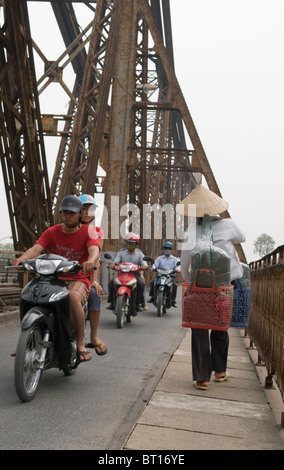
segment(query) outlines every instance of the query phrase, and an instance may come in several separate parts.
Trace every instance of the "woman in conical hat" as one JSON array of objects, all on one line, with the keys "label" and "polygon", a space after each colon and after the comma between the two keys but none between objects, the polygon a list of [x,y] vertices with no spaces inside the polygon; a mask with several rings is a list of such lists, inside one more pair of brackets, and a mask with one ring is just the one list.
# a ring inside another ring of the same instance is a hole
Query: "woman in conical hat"
[{"label": "woman in conical hat", "polygon": [[206,188],[200,184],[182,201],[181,201],[177,207],[177,212],[182,213],[188,216],[193,216],[194,213],[196,217],[204,217],[205,215],[214,216],[222,213],[227,210],[229,204],[223,199],[217,195],[212,191]]},{"label": "woman in conical hat", "polygon": [[[203,186],[199,184],[177,207],[177,212],[181,213],[190,217],[196,218],[195,223],[190,225],[186,233],[181,253],[181,270],[184,281],[190,282],[191,278],[191,256],[193,251],[196,247],[196,241],[201,237],[201,226],[206,233],[210,229],[213,235],[214,245],[227,253],[230,258],[230,276],[231,282],[242,277],[243,271],[234,245],[241,243],[245,241],[245,235],[237,226],[233,220],[229,218],[221,218],[219,215],[226,211],[229,205],[225,200]],[[200,390],[207,390],[213,370],[214,372],[214,381],[221,382],[228,380],[230,374],[226,371],[229,342],[229,336],[227,331],[211,331],[209,343],[209,331],[205,329],[198,329],[192,328],[192,370],[194,386]]]}]

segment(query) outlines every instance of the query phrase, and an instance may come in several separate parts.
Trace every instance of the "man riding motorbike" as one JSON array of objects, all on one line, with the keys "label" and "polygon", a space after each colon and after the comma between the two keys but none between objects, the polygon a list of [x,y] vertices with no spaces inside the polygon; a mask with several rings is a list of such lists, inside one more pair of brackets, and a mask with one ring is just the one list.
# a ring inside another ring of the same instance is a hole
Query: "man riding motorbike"
[{"label": "man riding motorbike", "polygon": [[12,264],[16,266],[28,259],[37,257],[46,250],[51,253],[63,256],[71,260],[78,261],[82,266],[82,270],[76,275],[63,275],[60,277],[68,283],[70,294],[70,320],[76,332],[78,359],[81,363],[91,360],[92,356],[85,346],[85,318],[83,306],[88,300],[91,274],[100,254],[99,243],[97,237],[91,237],[87,226],[81,225],[81,212],[83,204],[79,197],[72,195],[68,195],[62,199],[59,209],[62,219],[62,223],[49,228],[40,236],[36,243],[19,257],[12,260]]},{"label": "man riding motorbike", "polygon": [[[170,270],[175,270],[176,272],[180,272],[180,268],[177,264],[179,260],[174,256],[171,253],[173,246],[171,242],[167,241],[162,244],[163,254],[157,257],[151,268],[153,272],[155,269]],[[172,274],[173,282],[171,300],[173,307],[177,307],[176,301],[177,287],[176,282],[174,278],[175,274]],[[154,302],[154,298],[155,294],[154,290],[155,280],[152,280],[150,287],[150,294],[149,292],[150,297],[149,302]]]},{"label": "man riding motorbike", "polygon": [[[141,250],[137,248],[139,241],[139,236],[131,232],[127,234],[125,241],[126,245],[127,246],[119,250],[113,263],[109,265],[110,268],[121,263],[128,262],[136,265],[141,267],[141,270],[145,270],[147,267],[147,262],[143,260],[144,256]],[[137,280],[136,305],[136,310],[139,311],[139,304],[144,304],[144,292],[145,284],[140,275],[140,272],[132,273],[136,276]],[[111,304],[106,308],[110,310],[114,310],[115,306],[115,300],[114,279],[111,279],[109,283],[109,293],[108,302]]]}]

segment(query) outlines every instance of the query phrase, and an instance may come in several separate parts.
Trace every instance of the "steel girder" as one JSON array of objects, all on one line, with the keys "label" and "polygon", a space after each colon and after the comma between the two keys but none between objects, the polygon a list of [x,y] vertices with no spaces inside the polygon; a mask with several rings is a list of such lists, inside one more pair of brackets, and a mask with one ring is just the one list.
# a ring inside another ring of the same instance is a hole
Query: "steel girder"
[{"label": "steel girder", "polygon": [[37,234],[45,230],[53,221],[52,211],[45,152],[42,136],[42,127],[34,68],[32,47],[26,2],[15,2],[11,0],[5,0],[4,18],[0,33],[1,48],[0,53],[0,126],[1,131],[0,152],[3,176],[15,250],[28,248],[35,241]]},{"label": "steel girder", "polygon": [[[110,214],[114,195],[119,198],[119,208],[129,202],[138,206],[143,224],[142,204],[175,204],[185,197],[204,176],[210,189],[221,195],[175,75],[171,32],[169,0],[101,0],[86,2],[50,1],[67,50],[57,60],[50,62],[31,38],[26,3],[22,0],[21,7],[15,9],[13,0],[1,0],[6,20],[1,26],[1,70],[0,75],[1,97],[1,160],[14,241],[17,248],[22,249],[30,245],[46,225],[58,221],[58,205],[61,198],[68,193],[96,192],[98,185],[105,195],[105,205]],[[59,132],[53,124],[59,117],[40,114],[38,98],[45,88],[54,80],[58,81],[70,98],[68,113],[60,117],[65,123],[63,131]],[[49,187],[43,135],[60,135],[61,139],[50,191]],[[116,250],[120,245],[120,222],[125,216],[116,218],[117,226],[108,218],[108,238],[105,249]],[[90,8],[90,23],[83,29],[79,28],[73,6],[80,2]],[[63,80],[61,72],[67,62],[73,64],[74,82],[72,92]],[[32,46],[45,63],[45,73],[36,80]],[[150,254],[157,252],[158,244],[150,244],[145,240],[143,248]],[[98,168],[104,168],[105,179],[98,178]],[[21,124],[20,130],[15,126],[18,120]],[[240,249],[241,259],[246,259]],[[31,128],[33,139],[31,146]]]}]

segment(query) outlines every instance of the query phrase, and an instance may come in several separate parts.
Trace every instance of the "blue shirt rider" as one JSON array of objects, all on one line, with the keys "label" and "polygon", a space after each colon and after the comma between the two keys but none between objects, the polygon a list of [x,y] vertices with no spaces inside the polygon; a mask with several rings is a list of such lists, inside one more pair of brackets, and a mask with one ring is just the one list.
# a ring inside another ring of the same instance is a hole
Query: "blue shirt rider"
[{"label": "blue shirt rider", "polygon": [[[157,257],[153,265],[152,266],[152,270],[156,269],[169,270],[173,270],[180,273],[180,266],[177,266],[179,259],[172,255],[171,253],[173,246],[171,242],[167,241],[164,242],[162,247],[163,251],[163,254]],[[176,273],[172,273],[173,279],[172,295],[171,299],[172,303],[172,306],[177,307],[176,301],[177,287],[176,282],[174,278]],[[152,281],[150,287],[150,297],[149,302],[154,302],[154,281]]]}]

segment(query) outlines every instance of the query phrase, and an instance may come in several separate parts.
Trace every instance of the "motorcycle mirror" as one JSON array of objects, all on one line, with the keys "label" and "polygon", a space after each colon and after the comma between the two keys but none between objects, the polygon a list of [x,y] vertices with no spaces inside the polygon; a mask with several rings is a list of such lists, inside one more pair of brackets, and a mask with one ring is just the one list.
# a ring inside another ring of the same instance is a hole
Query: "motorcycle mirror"
[{"label": "motorcycle mirror", "polygon": [[149,261],[153,264],[154,264],[154,260],[150,257],[148,256],[146,256],[142,259],[145,261]]},{"label": "motorcycle mirror", "polygon": [[178,261],[176,265],[179,266],[180,266],[180,261]]},{"label": "motorcycle mirror", "polygon": [[106,259],[111,259],[111,255],[107,253],[105,253],[104,256]]}]

